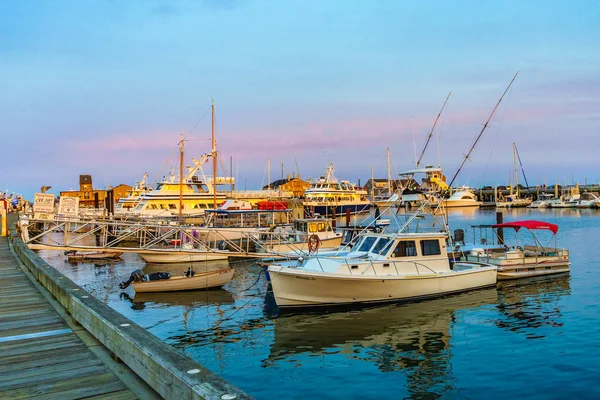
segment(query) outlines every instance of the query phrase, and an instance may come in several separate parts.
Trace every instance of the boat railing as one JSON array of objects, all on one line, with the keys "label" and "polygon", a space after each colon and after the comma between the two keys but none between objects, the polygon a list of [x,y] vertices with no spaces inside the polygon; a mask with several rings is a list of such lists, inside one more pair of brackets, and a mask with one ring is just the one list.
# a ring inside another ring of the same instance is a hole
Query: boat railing
[{"label": "boat railing", "polygon": [[[425,269],[432,273],[436,274],[436,271],[424,264],[419,262],[406,260],[394,261],[380,261],[374,262],[373,260],[369,260],[365,268],[360,271],[359,275],[365,275],[368,271],[372,269],[374,276],[378,276],[377,272],[376,265],[382,265],[389,264],[393,265],[397,276],[404,275],[399,272],[398,268],[398,264],[407,265],[413,265],[417,274],[421,275],[421,269]],[[354,274],[353,270],[358,268],[358,264],[349,263],[348,260],[344,260],[350,274]],[[323,271],[323,268],[319,259],[319,265]],[[385,274],[386,276],[390,274]]]}]

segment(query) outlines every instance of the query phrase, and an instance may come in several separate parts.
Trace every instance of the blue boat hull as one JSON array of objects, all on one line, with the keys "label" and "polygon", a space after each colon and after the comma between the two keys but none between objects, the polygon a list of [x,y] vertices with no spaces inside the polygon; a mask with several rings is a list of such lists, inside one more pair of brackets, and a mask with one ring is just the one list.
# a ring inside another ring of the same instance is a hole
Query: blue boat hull
[{"label": "blue boat hull", "polygon": [[347,210],[349,210],[351,214],[356,214],[364,212],[368,212],[370,209],[370,204],[365,204],[361,205],[349,205],[327,206],[311,206],[305,207],[305,210],[308,214],[333,216],[334,213],[336,217],[337,216],[342,216],[346,214]]}]

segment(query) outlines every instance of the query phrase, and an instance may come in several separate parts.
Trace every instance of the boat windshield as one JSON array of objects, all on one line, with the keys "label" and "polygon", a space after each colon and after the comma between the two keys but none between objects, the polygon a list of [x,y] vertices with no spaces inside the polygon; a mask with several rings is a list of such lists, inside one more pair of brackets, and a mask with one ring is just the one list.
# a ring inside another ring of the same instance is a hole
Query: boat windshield
[{"label": "boat windshield", "polygon": [[369,251],[377,239],[377,237],[375,236],[365,236],[358,242],[356,246],[354,251],[367,252]]},{"label": "boat windshield", "polygon": [[374,246],[373,245],[372,253],[376,253],[382,255],[385,253],[390,246],[389,245],[392,241],[388,238],[380,238]]}]

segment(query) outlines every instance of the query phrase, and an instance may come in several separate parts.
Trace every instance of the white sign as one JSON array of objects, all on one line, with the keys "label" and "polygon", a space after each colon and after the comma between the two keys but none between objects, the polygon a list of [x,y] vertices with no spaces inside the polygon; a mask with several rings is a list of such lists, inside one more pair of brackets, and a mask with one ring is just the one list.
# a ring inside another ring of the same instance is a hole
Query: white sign
[{"label": "white sign", "polygon": [[65,196],[60,196],[59,201],[58,214],[69,217],[77,217],[78,215],[79,202],[79,198],[75,197]]},{"label": "white sign", "polygon": [[45,193],[35,193],[34,198],[34,203],[33,205],[34,213],[46,213],[53,214],[54,210],[54,195]]},{"label": "white sign", "polygon": [[51,213],[36,213],[38,212],[34,213],[34,219],[39,220],[47,220],[51,221],[54,220],[54,215]]}]

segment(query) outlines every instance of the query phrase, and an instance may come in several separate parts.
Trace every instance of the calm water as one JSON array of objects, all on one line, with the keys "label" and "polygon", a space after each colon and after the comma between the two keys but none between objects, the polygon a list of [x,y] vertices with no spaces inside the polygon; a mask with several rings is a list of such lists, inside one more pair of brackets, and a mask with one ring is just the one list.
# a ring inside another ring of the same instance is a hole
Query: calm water
[{"label": "calm water", "polygon": [[[134,269],[143,267],[144,263],[135,255],[126,255],[123,262],[114,265],[68,264],[61,253],[43,252],[42,256],[61,271],[112,307],[154,334],[257,398],[308,399],[494,398],[600,398],[600,348],[599,263],[595,252],[600,232],[600,212],[588,210],[504,210],[504,219],[538,219],[559,224],[558,244],[571,249],[571,276],[515,281],[493,288],[427,301],[336,313],[278,316],[260,268],[251,262],[230,262],[236,269],[235,279],[222,290],[188,293],[135,295],[131,287],[123,293],[117,287],[118,281],[125,280]],[[471,225],[495,222],[495,210],[453,211],[450,216],[450,229],[464,228],[467,242],[473,239]],[[146,272],[161,270],[180,271],[187,269],[187,265],[147,267]],[[551,237],[541,235],[543,244]]]}]

